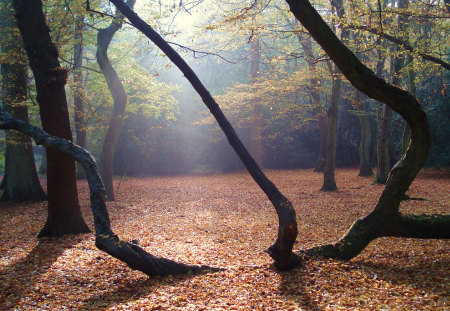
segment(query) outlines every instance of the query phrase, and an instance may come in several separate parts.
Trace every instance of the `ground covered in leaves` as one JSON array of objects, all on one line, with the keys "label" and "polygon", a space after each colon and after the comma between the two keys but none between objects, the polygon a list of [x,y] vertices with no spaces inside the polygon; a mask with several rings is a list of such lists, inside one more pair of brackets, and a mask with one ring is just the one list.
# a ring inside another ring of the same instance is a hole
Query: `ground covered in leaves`
[{"label": "ground covered in leaves", "polygon": [[[108,205],[114,231],[123,239],[129,241],[137,239],[142,247],[152,254],[178,260],[187,263],[224,267],[227,271],[198,275],[176,276],[150,278],[142,273],[133,271],[121,262],[96,249],[93,234],[36,240],[36,236],[46,219],[46,203],[0,204],[0,310],[449,310],[450,246],[449,241],[383,238],[374,242],[359,256],[348,262],[328,260],[311,260],[293,271],[278,273],[271,265],[271,260],[264,250],[276,239],[277,219],[271,204],[248,175],[240,173],[206,176],[179,176],[144,178],[122,178],[116,180],[117,201]],[[359,178],[355,169],[339,169],[336,175],[339,191],[326,193],[319,191],[323,176],[308,170],[282,171],[267,171],[269,176],[296,207],[300,234],[296,246],[297,250],[332,241],[340,237],[356,218],[363,216],[372,209],[383,187],[370,185],[372,178]],[[450,175],[448,171],[424,170],[411,186],[409,195],[427,199],[408,201],[402,204],[402,212],[425,213],[450,213]],[[93,228],[86,182],[81,182],[79,190],[83,213],[89,226]]]}]

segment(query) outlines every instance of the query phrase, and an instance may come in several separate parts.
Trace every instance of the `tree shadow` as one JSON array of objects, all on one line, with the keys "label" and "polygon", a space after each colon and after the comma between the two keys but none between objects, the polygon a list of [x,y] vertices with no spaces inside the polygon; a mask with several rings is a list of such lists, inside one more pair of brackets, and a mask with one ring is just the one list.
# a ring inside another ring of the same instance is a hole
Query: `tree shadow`
[{"label": "tree shadow", "polygon": [[77,244],[86,238],[86,235],[82,236],[65,236],[59,239],[53,238],[41,238],[31,252],[28,253],[26,257],[15,262],[0,271],[0,310],[6,310],[14,307],[22,297],[26,296],[27,294],[39,280],[42,275],[45,274],[52,265],[65,250]]},{"label": "tree shadow", "polygon": [[305,273],[305,269],[302,267],[298,267],[292,270],[280,272],[282,279],[279,288],[280,294],[291,300],[294,300],[299,306],[302,310],[309,311],[319,311],[324,310],[318,304],[308,293],[307,286],[314,283],[313,276],[309,274]]},{"label": "tree shadow", "polygon": [[403,265],[387,263],[376,263],[368,261],[352,261],[358,265],[364,267],[367,271],[378,279],[389,283],[393,285],[404,285],[429,294],[430,295],[434,295],[443,300],[449,298],[446,294],[448,291],[448,279],[450,275],[448,268],[450,265],[450,258],[446,258],[427,262],[419,262],[412,265]]},{"label": "tree shadow", "polygon": [[170,278],[158,276],[151,278],[147,278],[135,281],[127,282],[111,291],[90,297],[82,302],[84,303],[77,310],[83,311],[90,310],[101,310],[116,305],[137,300],[146,295],[154,289],[160,287],[161,285],[166,286],[172,286],[178,283],[196,276],[199,274],[195,274],[177,275]]}]

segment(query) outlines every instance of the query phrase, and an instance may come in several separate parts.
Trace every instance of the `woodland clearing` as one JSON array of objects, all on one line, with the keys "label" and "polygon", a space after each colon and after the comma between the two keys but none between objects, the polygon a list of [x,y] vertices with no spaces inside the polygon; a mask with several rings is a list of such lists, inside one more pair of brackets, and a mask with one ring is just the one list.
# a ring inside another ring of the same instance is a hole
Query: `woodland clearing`
[{"label": "woodland clearing", "polygon": [[[0,203],[0,310],[340,310],[447,310],[449,302],[450,276],[448,269],[450,261],[450,243],[445,240],[433,240],[381,238],[371,243],[365,251],[351,261],[309,260],[300,268],[280,273],[271,266],[272,259],[263,251],[275,241],[278,218],[267,198],[246,172],[204,176],[126,177],[115,179],[116,201],[107,203],[113,230],[125,241],[136,240],[149,253],[187,263],[224,267],[226,271],[196,275],[150,278],[144,274],[130,269],[123,263],[95,248],[93,234],[39,239],[35,238],[46,219],[46,203]],[[296,208],[299,233],[295,249],[301,249],[337,240],[355,220],[373,209],[384,186],[371,184],[372,177],[357,177],[357,169],[337,169],[336,178],[339,190],[332,192],[319,192],[323,176],[310,170],[265,171]],[[406,201],[401,204],[401,212],[436,214],[450,214],[450,175],[448,170],[437,171],[425,169],[421,171],[407,193],[412,197],[427,199]],[[93,228],[87,183],[79,181],[79,193],[83,214],[89,226]]]}]

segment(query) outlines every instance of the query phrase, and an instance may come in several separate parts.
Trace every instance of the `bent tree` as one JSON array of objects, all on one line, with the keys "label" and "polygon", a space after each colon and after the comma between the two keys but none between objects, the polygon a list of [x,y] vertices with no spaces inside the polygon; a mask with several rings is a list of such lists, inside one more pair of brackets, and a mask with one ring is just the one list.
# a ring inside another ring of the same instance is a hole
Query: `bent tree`
[{"label": "bent tree", "polygon": [[268,254],[275,260],[274,265],[280,269],[287,269],[295,266],[300,263],[300,257],[295,255],[292,251],[294,243],[298,234],[295,211],[291,203],[264,174],[254,159],[247,150],[231,125],[214,99],[195,73],[179,54],[150,26],[146,23],[121,0],[110,0],[133,25],[145,35],[166,54],[171,61],[179,68],[200,96],[214,117],[224,133],[232,147],[238,155],[252,177],[267,196],[276,210],[279,221],[278,235],[274,244],[267,249]]},{"label": "bent tree", "polygon": [[51,135],[36,127],[14,118],[4,110],[0,108],[0,129],[14,129],[32,137],[38,145],[43,145],[50,150],[61,152],[77,160],[83,167],[86,174],[90,192],[91,209],[93,214],[95,227],[95,244],[99,249],[124,262],[132,268],[145,273],[150,276],[176,274],[186,274],[192,272],[200,272],[204,270],[217,271],[221,269],[206,266],[188,265],[149,254],[137,245],[122,241],[114,233],[111,228],[109,216],[106,205],[105,188],[101,178],[99,174],[97,165],[92,155],[82,148],[67,140]]},{"label": "bent tree", "polygon": [[408,124],[411,130],[411,139],[408,149],[397,164],[391,170],[385,187],[373,211],[363,218],[356,220],[344,236],[338,241],[334,243],[316,247],[299,253],[302,254],[341,259],[351,259],[357,255],[373,240],[379,237],[443,238],[450,238],[450,215],[407,215],[400,213],[399,209],[402,198],[426,160],[430,144],[430,136],[427,118],[419,103],[411,94],[392,85],[378,77],[355,56],[338,38],[313,7],[308,0],[286,0],[292,13],[303,25],[339,68],[344,75],[356,88],[370,97],[383,103],[401,115]]},{"label": "bent tree", "polygon": [[[106,81],[114,102],[112,115],[108,125],[107,133],[104,139],[101,155],[100,170],[102,178],[105,184],[107,200],[114,201],[113,180],[113,169],[114,153],[117,143],[122,125],[127,102],[127,96],[122,83],[107,54],[108,48],[116,32],[122,27],[123,21],[123,15],[118,11],[112,22],[107,28],[99,29],[97,36],[97,50],[96,55],[97,61]],[[131,8],[135,5],[135,0],[129,0],[128,4]]]},{"label": "bent tree", "polygon": [[291,250],[297,234],[297,227],[294,209],[291,204],[262,172],[245,148],[213,98],[192,70],[180,56],[168,45],[166,41],[147,24],[121,0],[110,0],[128,18],[131,23],[157,45],[182,72],[199,94],[225,134],[229,142],[241,159],[251,175],[275,207],[279,220],[278,236],[276,242],[268,250],[269,255],[275,260],[275,265],[279,268],[288,268],[299,264],[303,255],[314,255],[342,259],[350,259],[357,255],[373,240],[382,236],[425,238],[450,238],[450,215],[404,215],[399,212],[400,203],[406,191],[425,162],[430,144],[430,136],[426,115],[415,98],[409,93],[389,84],[377,76],[356,57],[339,39],[307,0],[287,0],[290,10],[325,51],[343,74],[356,88],[370,97],[384,103],[402,116],[411,128],[411,140],[407,151],[399,162],[392,168],[385,188],[373,212],[355,222],[346,234],[338,242],[313,248],[294,255]]}]

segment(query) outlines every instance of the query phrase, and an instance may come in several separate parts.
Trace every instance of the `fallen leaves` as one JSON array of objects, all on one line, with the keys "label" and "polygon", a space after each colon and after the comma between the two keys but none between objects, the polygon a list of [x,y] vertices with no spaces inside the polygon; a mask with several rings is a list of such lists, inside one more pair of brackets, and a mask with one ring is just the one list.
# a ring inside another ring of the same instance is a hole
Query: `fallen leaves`
[{"label": "fallen leaves", "polygon": [[[448,307],[449,287],[449,242],[442,240],[399,239],[385,238],[373,241],[362,254],[349,262],[326,260],[306,261],[302,268],[280,273],[271,268],[271,258],[263,251],[275,241],[278,220],[271,204],[246,173],[208,176],[182,176],[143,178],[129,178],[121,183],[116,202],[111,202],[108,207],[114,231],[125,241],[135,240],[150,253],[192,264],[204,264],[227,268],[227,271],[198,275],[147,278],[144,274],[132,270],[96,248],[92,234],[37,240],[36,235],[45,222],[46,207],[45,203],[3,204],[0,210],[0,310],[276,310],[443,310]],[[336,192],[319,192],[323,176],[308,170],[282,171],[268,171],[269,176],[294,205],[298,216],[299,236],[295,247],[299,249],[337,240],[356,218],[366,215],[374,206],[383,186],[370,186],[371,178],[356,177],[357,170],[337,170],[336,179],[340,190]],[[402,212],[425,213],[450,213],[450,178],[446,173],[424,170],[411,187],[409,194],[414,197],[425,197],[427,201],[407,201],[402,204]],[[80,185],[80,198],[85,219],[93,229],[87,185],[83,181]]]}]

